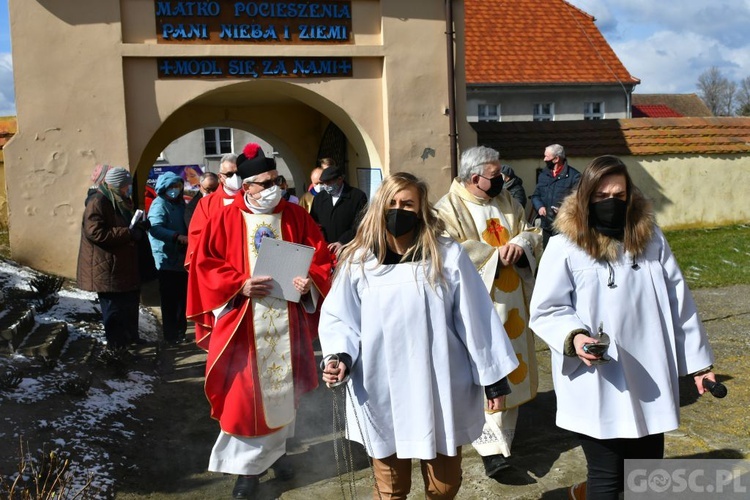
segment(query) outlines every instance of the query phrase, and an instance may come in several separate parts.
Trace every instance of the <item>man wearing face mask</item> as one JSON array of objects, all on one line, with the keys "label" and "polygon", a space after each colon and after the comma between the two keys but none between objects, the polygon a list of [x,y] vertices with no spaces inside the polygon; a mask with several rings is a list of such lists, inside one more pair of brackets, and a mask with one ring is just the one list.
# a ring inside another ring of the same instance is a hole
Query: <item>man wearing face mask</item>
[{"label": "man wearing face mask", "polygon": [[285,200],[291,203],[299,204],[299,198],[290,192],[288,186],[286,179],[283,175],[279,175],[276,181],[281,191],[281,197]]},{"label": "man wearing face mask", "polygon": [[168,344],[175,345],[184,341],[187,328],[185,312],[187,283],[187,274],[184,268],[185,255],[187,243],[187,229],[184,218],[185,204],[183,196],[184,182],[182,178],[173,172],[166,172],[158,177],[155,190],[158,196],[153,202],[148,214],[148,219],[150,223],[149,238],[158,275],[164,341]]},{"label": "man wearing face mask", "polygon": [[237,155],[231,153],[225,155],[221,158],[218,176],[220,186],[213,194],[198,201],[189,224],[188,243],[186,255],[185,268],[189,270],[192,257],[201,234],[210,217],[221,210],[225,206],[231,204],[235,196],[242,191],[242,181],[237,172]]},{"label": "man wearing face mask", "polygon": [[333,256],[337,255],[343,245],[351,241],[354,237],[363,212],[367,205],[367,197],[364,192],[345,183],[343,171],[334,164],[323,170],[321,177],[322,191],[314,198],[310,213],[315,221],[319,224],[328,243],[328,247]]},{"label": "man wearing face mask", "polygon": [[329,160],[333,163],[333,159],[326,158],[319,160],[317,167],[313,169],[310,175],[311,184],[308,190],[304,193],[300,199],[299,205],[306,209],[309,213],[311,209],[313,200],[321,190],[320,177],[323,171],[324,167],[322,167],[324,161]]},{"label": "man wearing face mask", "polygon": [[549,238],[556,233],[553,224],[560,206],[565,197],[573,191],[579,182],[580,174],[576,169],[568,165],[564,148],[557,143],[546,147],[544,154],[545,169],[540,173],[535,190],[531,197],[532,204],[535,212],[539,215],[543,232],[543,248],[547,245]]},{"label": "man wearing face mask", "polygon": [[533,334],[528,327],[528,304],[533,286],[537,260],[541,252],[541,230],[530,226],[526,221],[524,210],[503,187],[502,167],[498,152],[493,149],[482,146],[468,149],[461,154],[459,175],[453,182],[448,193],[436,205],[440,219],[445,221],[448,234],[462,244],[481,276],[504,326],[519,361],[519,367],[508,376],[511,389],[501,410],[485,410],[485,424],[482,435],[473,444],[483,460],[488,477],[499,477],[500,473],[509,467],[506,457],[510,456],[511,445],[514,436],[519,406],[535,397],[537,390],[537,373]]},{"label": "man wearing face mask", "polygon": [[[221,431],[210,456],[209,470],[237,475],[233,498],[255,498],[260,476],[273,466],[277,479],[290,480],[295,473],[285,455],[287,439],[293,436],[295,418],[300,396],[318,385],[313,339],[317,337],[316,310],[330,288],[331,265],[330,256],[319,228],[304,209],[283,199],[277,181],[278,173],[272,160],[268,160],[257,144],[249,144],[237,160],[237,167],[242,180],[243,194],[236,197],[231,205],[209,219],[197,245],[189,276],[188,317],[203,327],[195,332],[198,346],[208,351],[204,390],[211,405],[211,416],[220,422]],[[303,296],[299,304],[268,296],[272,277],[253,274],[262,238],[275,238],[313,247],[315,251],[308,275],[295,277],[294,285]]]},{"label": "man wearing face mask", "polygon": [[219,185],[218,176],[212,172],[204,172],[199,178],[199,191],[197,192],[186,206],[185,217],[186,226],[189,227],[196,208],[201,199],[211,194],[216,191]]}]

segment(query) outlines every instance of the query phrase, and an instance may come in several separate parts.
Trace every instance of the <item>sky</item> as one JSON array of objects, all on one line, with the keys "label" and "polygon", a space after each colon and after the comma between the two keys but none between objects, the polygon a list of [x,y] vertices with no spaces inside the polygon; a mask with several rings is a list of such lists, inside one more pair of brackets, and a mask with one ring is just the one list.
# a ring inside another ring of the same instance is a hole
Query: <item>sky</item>
[{"label": "sky", "polygon": [[[648,0],[568,0],[572,4],[597,18],[596,24],[632,76],[642,80],[634,91],[638,93],[696,93],[699,74],[715,65],[730,80],[738,83],[750,75],[750,0],[684,0],[670,1]],[[13,115],[15,111],[8,15],[8,0],[0,0],[0,116]]]}]

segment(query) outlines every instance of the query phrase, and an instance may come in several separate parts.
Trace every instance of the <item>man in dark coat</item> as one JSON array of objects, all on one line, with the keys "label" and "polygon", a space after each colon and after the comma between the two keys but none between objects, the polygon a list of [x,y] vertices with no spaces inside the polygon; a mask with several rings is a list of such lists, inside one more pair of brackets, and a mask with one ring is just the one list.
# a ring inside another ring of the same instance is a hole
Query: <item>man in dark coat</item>
[{"label": "man in dark coat", "polygon": [[363,210],[367,204],[367,198],[364,192],[347,184],[344,180],[343,171],[334,165],[323,170],[320,179],[322,186],[320,193],[314,198],[310,213],[313,218],[319,225],[328,244],[328,248],[332,255],[337,255],[343,245],[351,241],[355,236]]},{"label": "man in dark coat", "polygon": [[517,177],[513,169],[508,165],[503,164],[501,168],[501,173],[504,181],[503,188],[509,192],[514,200],[516,200],[525,210],[527,201],[525,190],[523,186],[523,182],[521,178]]},{"label": "man in dark coat", "polygon": [[127,168],[110,168],[97,191],[88,197],[83,217],[77,271],[77,286],[84,290],[98,292],[108,350],[118,350],[132,343],[141,343],[138,333],[138,325],[140,294],[140,281],[137,242],[146,237],[145,228],[142,222],[130,227],[133,215],[132,188],[132,178]]},{"label": "man in dark coat", "polygon": [[543,170],[539,176],[535,190],[531,198],[534,210],[541,218],[541,226],[543,230],[543,246],[546,247],[549,238],[556,233],[553,226],[554,220],[564,198],[577,187],[580,177],[580,173],[568,164],[563,146],[554,143],[545,149],[544,160],[547,168]]}]

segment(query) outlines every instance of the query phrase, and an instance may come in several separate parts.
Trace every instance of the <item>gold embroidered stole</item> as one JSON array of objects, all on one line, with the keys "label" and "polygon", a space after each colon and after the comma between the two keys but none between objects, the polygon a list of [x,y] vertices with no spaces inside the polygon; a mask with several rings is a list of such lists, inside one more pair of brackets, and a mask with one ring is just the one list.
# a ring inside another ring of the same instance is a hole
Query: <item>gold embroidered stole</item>
[{"label": "gold embroidered stole", "polygon": [[[278,428],[291,423],[295,416],[293,373],[289,330],[290,326],[287,300],[268,297],[251,300],[251,310],[253,321],[257,368],[264,411],[267,425],[271,428]],[[281,239],[281,214],[255,214],[243,212],[243,216],[247,230],[247,252],[252,276],[262,238],[267,237]]]}]

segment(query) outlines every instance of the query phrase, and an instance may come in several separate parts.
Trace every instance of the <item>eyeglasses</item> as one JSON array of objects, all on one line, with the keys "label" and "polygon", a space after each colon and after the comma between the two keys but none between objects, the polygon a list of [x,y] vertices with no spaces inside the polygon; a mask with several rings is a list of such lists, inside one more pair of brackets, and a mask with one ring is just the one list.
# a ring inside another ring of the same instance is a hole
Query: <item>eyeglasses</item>
[{"label": "eyeglasses", "polygon": [[237,174],[237,172],[236,171],[232,172],[221,172],[220,170],[219,174],[224,176],[230,178]]},{"label": "eyeglasses", "polygon": [[268,189],[278,184],[276,182],[276,178],[273,179],[261,182],[252,181],[248,181],[245,183],[255,184],[261,186],[265,189]]}]

